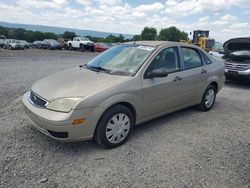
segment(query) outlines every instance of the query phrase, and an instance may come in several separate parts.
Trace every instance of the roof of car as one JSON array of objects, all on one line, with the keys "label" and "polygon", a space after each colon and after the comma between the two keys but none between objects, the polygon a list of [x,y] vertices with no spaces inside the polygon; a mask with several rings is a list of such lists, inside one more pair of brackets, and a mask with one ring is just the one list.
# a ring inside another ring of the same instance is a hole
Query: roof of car
[{"label": "roof of car", "polygon": [[181,45],[179,44],[186,46],[194,47],[194,45],[190,44],[183,43],[170,41],[136,41],[132,42],[128,42],[124,44],[135,44],[140,45],[151,46],[155,47],[159,46],[174,45]]}]

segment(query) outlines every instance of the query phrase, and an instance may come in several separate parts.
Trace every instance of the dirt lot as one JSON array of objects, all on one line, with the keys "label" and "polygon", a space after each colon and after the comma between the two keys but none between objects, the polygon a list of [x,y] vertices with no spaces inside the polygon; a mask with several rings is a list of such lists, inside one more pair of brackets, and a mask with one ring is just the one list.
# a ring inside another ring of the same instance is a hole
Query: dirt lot
[{"label": "dirt lot", "polygon": [[137,187],[240,187],[250,187],[250,85],[239,83],[228,83],[218,95],[216,104],[211,112],[203,113],[193,108],[186,109],[149,122],[137,127],[129,142],[118,148],[111,150],[105,150],[98,146],[92,141],[76,143],[61,143],[48,138],[32,127],[23,111],[21,103],[21,95],[38,79],[64,69],[76,66],[87,62],[96,55],[95,53],[83,52],[35,50],[9,51],[0,49],[0,161],[0,187]]}]

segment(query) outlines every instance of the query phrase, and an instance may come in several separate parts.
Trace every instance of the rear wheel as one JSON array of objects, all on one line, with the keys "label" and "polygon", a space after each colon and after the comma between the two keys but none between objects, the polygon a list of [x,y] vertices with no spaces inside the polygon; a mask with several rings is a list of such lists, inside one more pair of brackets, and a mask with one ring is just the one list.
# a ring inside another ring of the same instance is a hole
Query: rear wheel
[{"label": "rear wheel", "polygon": [[69,50],[73,50],[72,44],[69,44]]},{"label": "rear wheel", "polygon": [[209,85],[206,89],[203,95],[202,100],[198,107],[199,107],[200,110],[205,111],[209,111],[213,106],[215,102],[216,96],[216,90],[214,86],[213,85]]},{"label": "rear wheel", "polygon": [[105,112],[98,123],[95,135],[95,139],[97,143],[104,147],[108,148],[112,148],[117,147],[121,145],[127,141],[134,126],[135,122],[135,120],[132,112],[126,106],[122,105],[116,105]]}]

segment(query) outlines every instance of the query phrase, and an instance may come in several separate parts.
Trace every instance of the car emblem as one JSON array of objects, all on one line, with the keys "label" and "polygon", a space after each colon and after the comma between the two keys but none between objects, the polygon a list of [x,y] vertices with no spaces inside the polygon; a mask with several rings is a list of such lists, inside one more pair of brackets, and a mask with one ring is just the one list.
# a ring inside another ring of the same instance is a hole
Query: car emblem
[{"label": "car emblem", "polygon": [[234,69],[236,67],[238,66],[235,64],[233,64]]}]

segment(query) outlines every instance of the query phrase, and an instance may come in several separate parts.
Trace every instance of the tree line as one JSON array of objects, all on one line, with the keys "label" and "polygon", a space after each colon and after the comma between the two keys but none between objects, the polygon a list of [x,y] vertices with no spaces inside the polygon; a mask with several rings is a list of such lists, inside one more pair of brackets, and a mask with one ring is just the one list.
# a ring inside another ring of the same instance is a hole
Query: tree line
[{"label": "tree line", "polygon": [[[110,35],[104,38],[105,37],[100,37],[86,36],[86,37],[95,42],[96,42],[119,43],[131,41],[148,40],[154,40],[173,41],[177,41],[184,40],[188,39],[188,34],[185,32],[180,30],[174,26],[169,27],[161,29],[158,33],[156,28],[152,27],[145,27],[142,31],[140,35],[135,35],[130,39],[126,39],[122,34],[118,35],[119,36],[115,35],[110,34]],[[5,38],[11,38],[21,40],[25,40],[29,42],[32,42],[36,40],[53,39],[58,40],[56,39],[60,38],[72,39],[77,36],[74,32],[66,31],[62,34],[57,34],[50,32],[46,32],[36,31],[26,30],[22,28],[9,28],[1,27],[0,25],[0,35],[3,35],[7,37]]]}]

